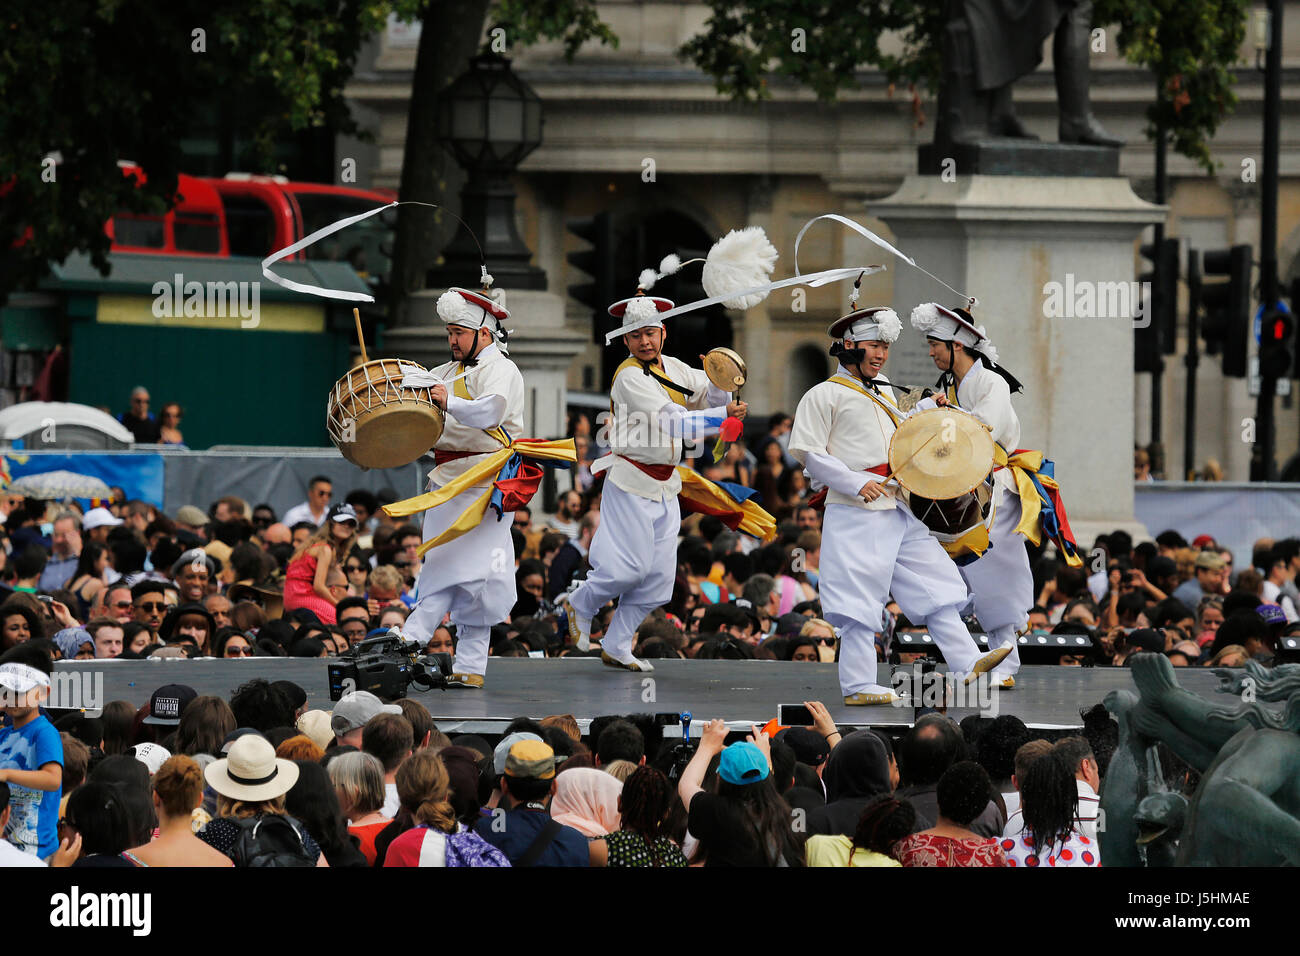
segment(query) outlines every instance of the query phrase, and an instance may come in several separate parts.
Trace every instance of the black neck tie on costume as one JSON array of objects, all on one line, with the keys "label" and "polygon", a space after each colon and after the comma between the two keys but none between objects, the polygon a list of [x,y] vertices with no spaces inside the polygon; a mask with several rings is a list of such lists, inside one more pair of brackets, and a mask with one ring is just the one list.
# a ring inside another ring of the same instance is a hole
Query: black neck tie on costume
[{"label": "black neck tie on costume", "polygon": [[643,369],[645,375],[653,378],[661,384],[667,387],[680,392],[688,398],[693,397],[696,391],[673,382],[657,370],[653,364],[644,360],[637,359]]}]

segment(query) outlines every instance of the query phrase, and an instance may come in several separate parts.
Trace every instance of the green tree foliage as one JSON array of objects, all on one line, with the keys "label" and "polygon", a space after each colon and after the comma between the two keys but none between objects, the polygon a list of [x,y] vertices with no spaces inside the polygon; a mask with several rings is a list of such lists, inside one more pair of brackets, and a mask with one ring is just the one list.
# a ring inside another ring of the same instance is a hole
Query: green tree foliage
[{"label": "green tree foliage", "polygon": [[[30,288],[72,252],[87,252],[101,272],[107,273],[109,242],[103,226],[118,210],[158,214],[174,205],[185,141],[203,131],[225,104],[238,103],[262,170],[271,171],[276,140],[309,127],[326,127],[338,133],[358,133],[342,93],[364,42],[383,28],[390,14],[424,21],[426,31],[447,32],[458,6],[437,0],[119,0],[59,0],[53,3],[11,1],[0,14],[0,208],[0,300],[15,288]],[[513,45],[562,38],[570,52],[587,39],[609,42],[614,37],[595,15],[592,0],[503,1],[497,20],[507,25]],[[462,43],[461,67],[475,51],[488,5],[484,0]],[[132,160],[145,170],[148,181],[140,187],[119,170],[118,160]],[[445,83],[448,71],[431,70],[429,74]],[[58,157],[52,180],[45,159]]]},{"label": "green tree foliage", "polygon": [[[923,0],[888,0],[850,4],[826,0],[749,0],[742,5],[726,0],[709,0],[711,12],[704,31],[683,45],[681,52],[713,78],[720,93],[741,101],[770,97],[769,78],[786,77],[829,102],[844,90],[857,87],[861,70],[880,70],[892,84],[904,83],[937,92],[941,71],[942,34],[948,4]],[[1232,72],[1244,34],[1249,0],[1096,0],[1094,24],[1115,24],[1118,47],[1130,62],[1153,70],[1164,94],[1149,111],[1149,136],[1162,121],[1170,131],[1175,149],[1213,172],[1208,142],[1221,121],[1236,106]],[[900,54],[881,50],[881,37],[889,31],[903,40]]]},{"label": "green tree foliage", "polygon": [[1118,24],[1118,47],[1130,62],[1151,68],[1161,94],[1148,110],[1147,136],[1154,137],[1160,124],[1170,131],[1174,148],[1213,174],[1215,166],[1210,154],[1209,142],[1221,122],[1237,105],[1233,68],[1237,64],[1251,4],[1246,0],[1097,0],[1093,22]]}]

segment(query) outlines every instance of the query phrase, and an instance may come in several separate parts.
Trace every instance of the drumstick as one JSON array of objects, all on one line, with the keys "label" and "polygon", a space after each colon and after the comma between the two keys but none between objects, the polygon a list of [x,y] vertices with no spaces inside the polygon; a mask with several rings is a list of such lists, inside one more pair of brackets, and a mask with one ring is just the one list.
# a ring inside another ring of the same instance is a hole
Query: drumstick
[{"label": "drumstick", "polygon": [[939,433],[937,432],[924,441],[915,450],[909,457],[896,468],[891,468],[889,473],[885,477],[885,482],[892,479],[897,481],[896,474],[910,463],[922,449],[937,437]]},{"label": "drumstick", "polygon": [[369,361],[368,360],[358,308],[353,308],[354,315],[363,364]]}]

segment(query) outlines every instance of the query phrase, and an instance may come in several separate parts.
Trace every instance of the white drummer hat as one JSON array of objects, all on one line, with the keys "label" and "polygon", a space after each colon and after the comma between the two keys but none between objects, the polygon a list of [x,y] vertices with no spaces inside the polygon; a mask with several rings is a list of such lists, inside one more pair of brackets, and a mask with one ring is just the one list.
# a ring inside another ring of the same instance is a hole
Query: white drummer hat
[{"label": "white drummer hat", "polygon": [[997,362],[997,351],[989,339],[983,326],[976,326],[969,318],[969,313],[963,314],[932,302],[919,305],[912,311],[910,319],[912,326],[928,338],[960,344],[985,356],[993,363]]},{"label": "white drummer hat", "polygon": [[503,289],[491,289],[493,278],[483,266],[480,292],[458,287],[451,287],[439,297],[436,308],[438,316],[448,325],[455,325],[474,330],[486,327],[493,335],[499,348],[504,352],[510,331],[502,325],[510,316],[505,306]]},{"label": "white drummer hat", "polygon": [[855,341],[880,341],[891,344],[897,340],[901,332],[901,321],[893,309],[881,306],[854,310],[838,319],[828,327],[828,335],[835,340],[848,339]]}]

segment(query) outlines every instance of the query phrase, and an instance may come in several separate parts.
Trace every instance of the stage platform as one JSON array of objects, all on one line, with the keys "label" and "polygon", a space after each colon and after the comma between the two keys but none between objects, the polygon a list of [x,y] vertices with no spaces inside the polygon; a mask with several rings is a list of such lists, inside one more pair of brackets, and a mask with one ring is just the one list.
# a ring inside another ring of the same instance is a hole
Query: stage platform
[{"label": "stage platform", "polygon": [[[561,659],[492,658],[484,690],[417,691],[412,685],[409,696],[425,705],[445,733],[499,733],[514,717],[574,714],[583,730],[593,717],[633,713],[692,713],[694,736],[708,720],[722,717],[735,729],[765,723],[777,715],[777,705],[820,700],[840,726],[906,728],[915,721],[917,706],[844,707],[834,664],[749,661],[657,661],[654,673],[642,675],[610,668],[593,658]],[[91,710],[105,702],[123,698],[141,707],[157,687],[171,683],[186,683],[200,693],[228,697],[241,683],[254,678],[293,680],[308,692],[310,708],[330,710],[326,659],[255,658],[239,660],[60,661],[56,671],[80,671],[83,694],[95,687],[96,706],[88,694],[81,705]],[[1030,727],[1054,731],[1082,727],[1080,712],[1102,701],[1108,691],[1133,688],[1128,669],[1051,666],[1024,666],[1015,689],[964,702],[975,706],[948,707],[947,713],[959,720],[972,713],[1017,715]],[[1206,698],[1216,698],[1217,677],[1204,668],[1180,668],[1177,672],[1181,686]],[[913,694],[914,703],[924,703],[938,685],[921,685]],[[891,667],[880,665],[879,681],[890,684]],[[909,665],[891,669],[915,677],[920,671]]]}]

